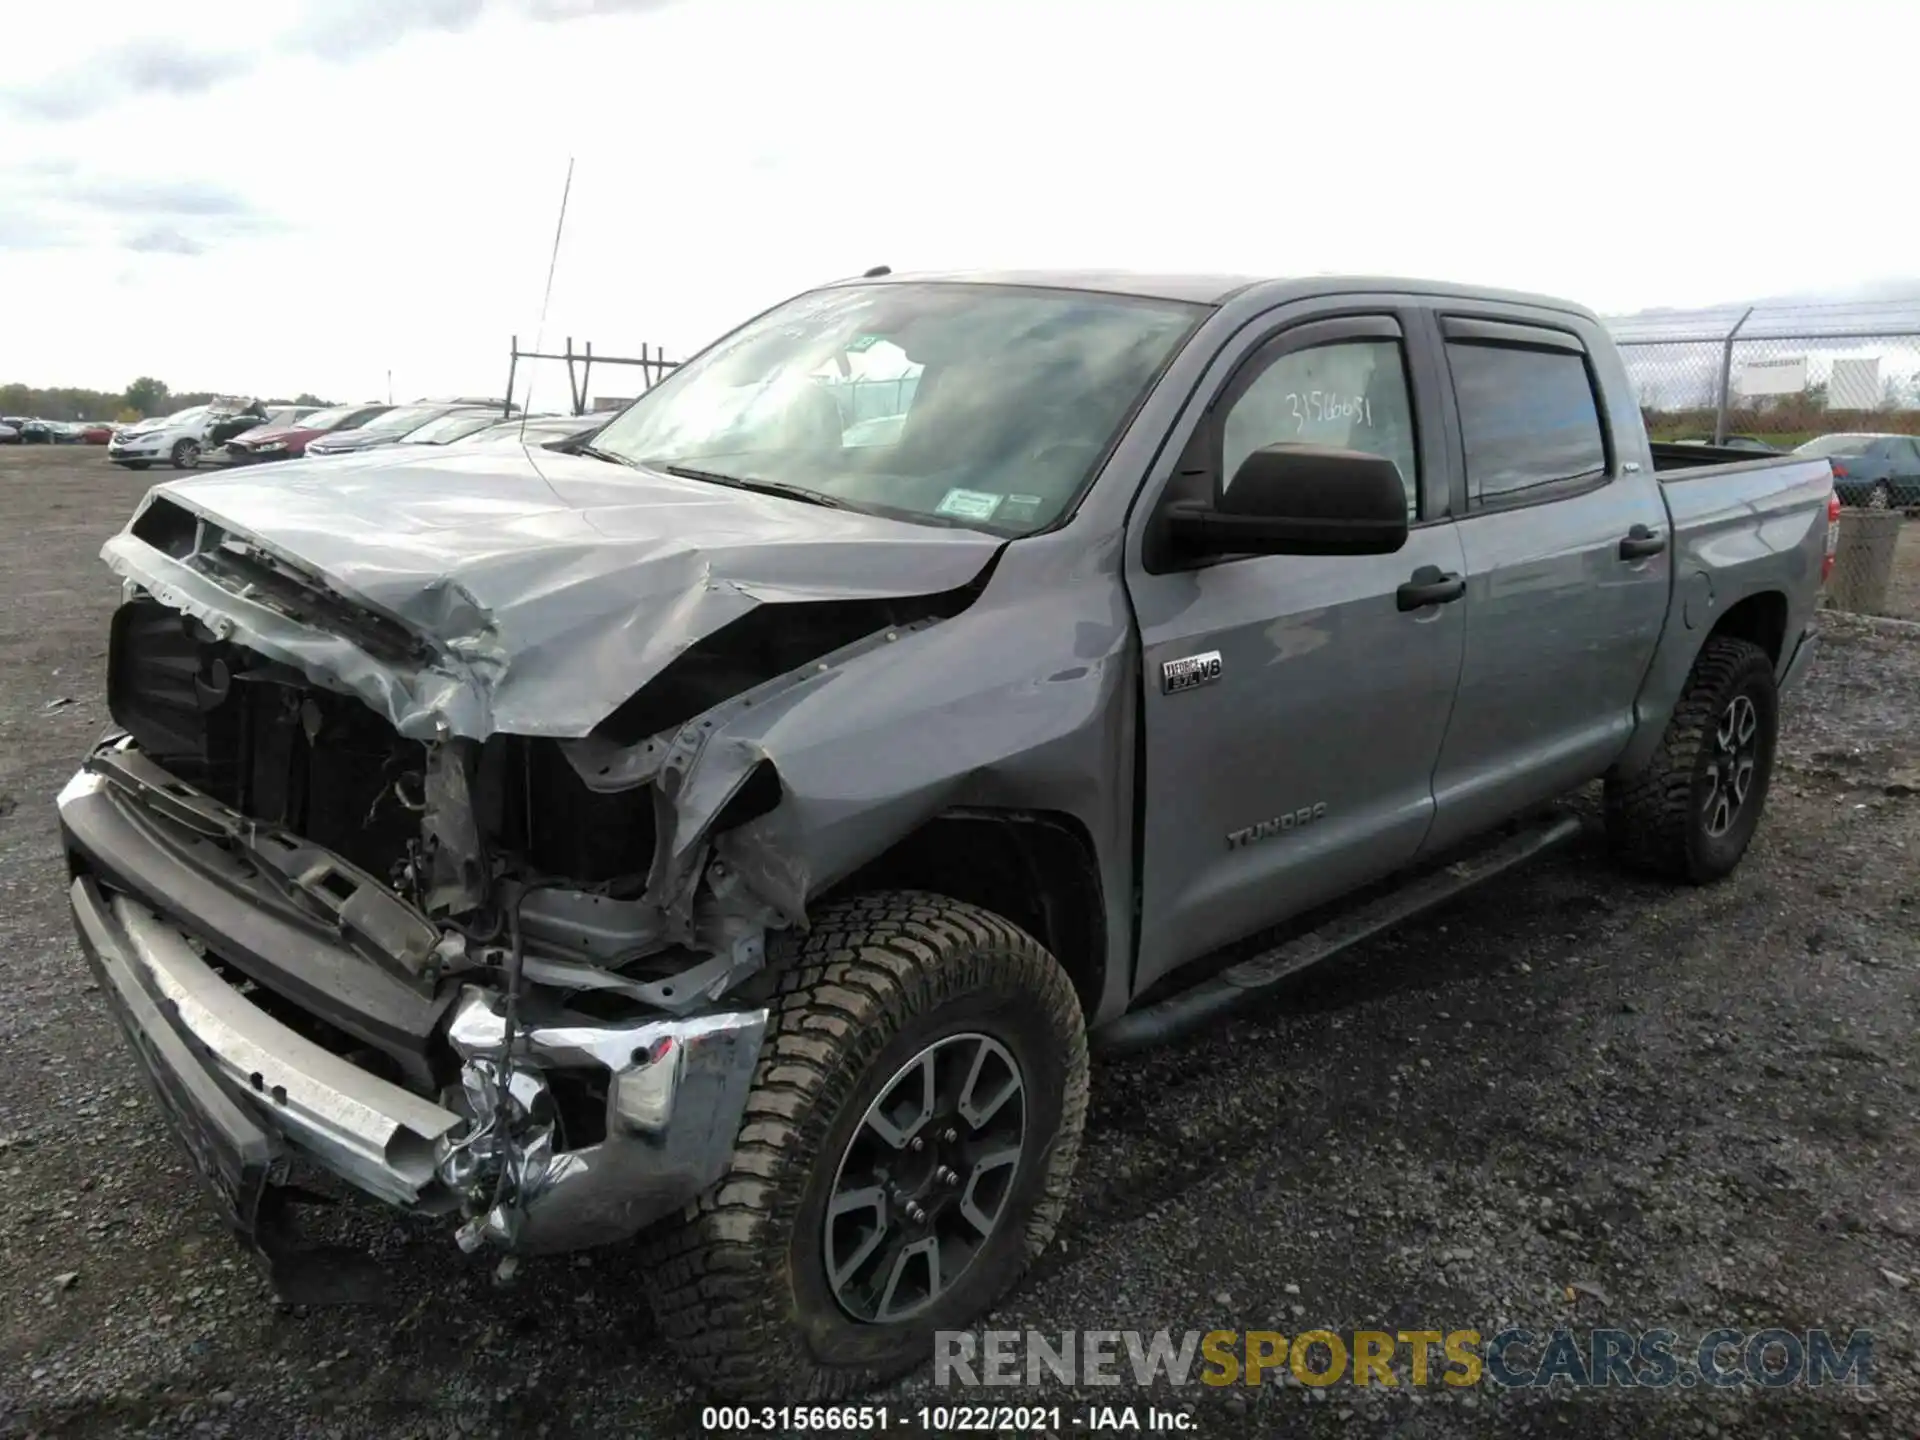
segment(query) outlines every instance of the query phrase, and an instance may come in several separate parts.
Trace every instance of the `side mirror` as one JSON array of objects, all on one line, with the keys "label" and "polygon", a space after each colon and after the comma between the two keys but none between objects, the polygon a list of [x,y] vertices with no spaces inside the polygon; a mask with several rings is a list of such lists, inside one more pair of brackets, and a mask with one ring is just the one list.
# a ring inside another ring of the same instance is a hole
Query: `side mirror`
[{"label": "side mirror", "polygon": [[1216,501],[1177,502],[1168,512],[1173,540],[1188,553],[1217,556],[1263,554],[1330,555],[1390,554],[1404,547],[1409,529],[1406,491],[1395,462],[1366,452],[1303,444],[1275,444],[1253,452],[1240,466],[1226,490]]}]

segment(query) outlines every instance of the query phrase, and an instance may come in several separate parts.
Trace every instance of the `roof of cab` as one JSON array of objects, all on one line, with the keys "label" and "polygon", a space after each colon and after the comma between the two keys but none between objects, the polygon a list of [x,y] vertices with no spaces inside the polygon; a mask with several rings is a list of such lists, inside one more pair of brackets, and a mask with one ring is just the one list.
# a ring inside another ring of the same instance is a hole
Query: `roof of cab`
[{"label": "roof of cab", "polygon": [[1217,306],[1253,290],[1276,302],[1331,293],[1424,295],[1465,300],[1485,300],[1558,310],[1592,318],[1590,310],[1563,298],[1477,286],[1402,277],[1371,277],[1340,275],[1265,277],[1231,274],[1138,272],[1121,270],[1063,269],[1055,270],[965,270],[903,273],[874,277],[849,277],[833,284],[966,283],[1084,291]]}]

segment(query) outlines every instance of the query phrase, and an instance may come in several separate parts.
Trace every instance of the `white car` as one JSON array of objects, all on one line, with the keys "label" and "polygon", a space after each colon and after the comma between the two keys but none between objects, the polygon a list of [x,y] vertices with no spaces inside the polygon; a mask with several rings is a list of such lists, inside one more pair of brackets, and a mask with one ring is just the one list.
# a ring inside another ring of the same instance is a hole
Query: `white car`
[{"label": "white car", "polygon": [[193,469],[199,465],[213,426],[239,412],[231,409],[212,405],[201,405],[182,410],[166,417],[141,421],[118,430],[108,443],[107,454],[111,462],[135,470],[143,470],[157,462],[167,462],[177,469]]}]

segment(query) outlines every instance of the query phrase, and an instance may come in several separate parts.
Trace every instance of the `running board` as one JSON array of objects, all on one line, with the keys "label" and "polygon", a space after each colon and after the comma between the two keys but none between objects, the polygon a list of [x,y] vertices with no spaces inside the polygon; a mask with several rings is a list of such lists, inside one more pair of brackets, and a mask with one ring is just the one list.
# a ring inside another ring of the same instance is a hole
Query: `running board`
[{"label": "running board", "polygon": [[1105,1055],[1135,1052],[1187,1036],[1201,1026],[1272,992],[1287,978],[1429,910],[1445,904],[1478,885],[1577,838],[1585,828],[1579,816],[1561,813],[1533,824],[1311,930],[1230,967],[1162,1001],[1124,1014],[1089,1037],[1094,1048]]}]

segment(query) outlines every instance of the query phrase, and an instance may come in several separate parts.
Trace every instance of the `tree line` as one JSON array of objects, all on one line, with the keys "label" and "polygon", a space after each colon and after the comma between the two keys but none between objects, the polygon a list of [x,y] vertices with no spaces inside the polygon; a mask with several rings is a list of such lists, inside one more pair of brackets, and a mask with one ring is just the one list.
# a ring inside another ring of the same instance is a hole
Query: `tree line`
[{"label": "tree line", "polygon": [[[210,402],[220,395],[234,392],[173,392],[163,380],[143,375],[118,393],[79,387],[39,388],[17,383],[0,385],[0,414],[61,421],[83,420],[128,422],[160,415]],[[267,405],[325,406],[334,403],[305,392],[293,397],[258,397]]]}]

